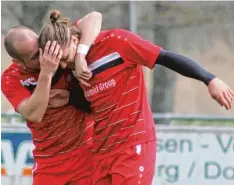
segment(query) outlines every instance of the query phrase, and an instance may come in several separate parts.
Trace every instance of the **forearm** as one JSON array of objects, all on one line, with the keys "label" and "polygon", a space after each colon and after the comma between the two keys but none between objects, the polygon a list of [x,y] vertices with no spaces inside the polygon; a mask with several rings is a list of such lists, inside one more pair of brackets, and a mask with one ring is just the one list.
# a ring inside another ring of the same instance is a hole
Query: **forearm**
[{"label": "forearm", "polygon": [[164,66],[184,76],[198,80],[204,82],[207,86],[209,83],[209,82],[215,78],[215,75],[214,75],[210,73],[205,69],[197,63],[191,59],[175,53],[169,51],[163,50],[162,49],[158,58],[155,63],[155,64],[159,64]]},{"label": "forearm", "polygon": [[87,15],[79,21],[77,26],[78,28],[81,32],[80,44],[84,44],[89,46],[93,43],[100,32],[101,30],[102,20],[102,16],[100,13],[96,12],[91,12],[91,13]]},{"label": "forearm", "polygon": [[50,88],[51,87],[52,75],[40,73],[37,86],[31,97],[23,102],[21,104],[19,108],[19,113],[20,113],[27,119],[34,122],[40,122],[42,119],[47,108],[49,100]]},{"label": "forearm", "polygon": [[89,70],[87,64],[86,58],[85,58],[89,51],[90,47],[93,43],[100,32],[101,30],[102,19],[102,15],[100,13],[96,12],[92,12],[84,17],[83,19],[79,20],[77,28],[80,29],[81,33],[81,37],[77,48],[77,53],[75,57],[75,70],[80,83],[90,88],[90,84],[89,84],[85,81],[88,80],[92,77],[92,73]]}]

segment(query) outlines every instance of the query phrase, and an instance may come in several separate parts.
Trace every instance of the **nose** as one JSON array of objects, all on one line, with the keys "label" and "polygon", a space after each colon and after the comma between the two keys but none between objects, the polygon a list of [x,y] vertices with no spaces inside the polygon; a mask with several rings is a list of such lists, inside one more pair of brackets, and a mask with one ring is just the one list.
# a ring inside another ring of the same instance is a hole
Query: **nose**
[{"label": "nose", "polygon": [[67,67],[67,63],[60,61],[60,64],[61,68],[65,69]]}]

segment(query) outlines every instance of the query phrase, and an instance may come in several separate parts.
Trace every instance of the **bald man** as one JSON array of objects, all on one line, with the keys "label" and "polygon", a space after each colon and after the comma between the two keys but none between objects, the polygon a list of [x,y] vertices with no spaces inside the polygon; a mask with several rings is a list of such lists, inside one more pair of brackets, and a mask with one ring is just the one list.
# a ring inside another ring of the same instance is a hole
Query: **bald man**
[{"label": "bald man", "polygon": [[[58,77],[54,75],[58,68],[62,53],[59,45],[55,42],[47,42],[46,47],[44,51],[38,48],[38,37],[33,31],[26,27],[21,26],[11,29],[7,34],[4,41],[5,47],[8,53],[12,58],[12,64],[3,72],[1,81],[2,83],[2,91],[15,110],[24,116],[27,120],[27,125],[32,133],[33,144],[36,146],[33,152],[35,163],[33,169],[33,185],[51,185],[51,183],[55,185],[72,185],[85,184],[89,185],[91,182],[90,177],[92,173],[92,149],[93,117],[84,109],[79,111],[75,106],[68,104],[69,98],[69,89],[75,79],[63,72]],[[79,21],[81,34],[80,42],[87,44],[92,43],[98,34],[97,29],[100,33],[102,19],[99,13],[95,12],[89,14]],[[88,103],[84,98],[83,92],[79,88],[76,93],[81,104],[86,104]],[[96,29],[89,28],[94,26]],[[80,106],[85,107],[86,105]]]}]

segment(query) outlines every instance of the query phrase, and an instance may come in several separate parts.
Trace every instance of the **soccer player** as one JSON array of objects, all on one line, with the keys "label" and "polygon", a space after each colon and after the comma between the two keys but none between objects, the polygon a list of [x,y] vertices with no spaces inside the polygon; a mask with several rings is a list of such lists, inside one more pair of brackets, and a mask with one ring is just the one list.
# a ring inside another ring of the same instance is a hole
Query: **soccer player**
[{"label": "soccer player", "polygon": [[[231,104],[233,100],[233,91],[224,83],[192,60],[188,58],[163,49],[143,39],[137,35],[126,30],[117,29],[102,31],[91,47],[86,57],[88,68],[92,71],[93,76],[89,81],[90,87],[82,86],[85,92],[86,99],[90,100],[95,122],[93,141],[93,149],[95,153],[94,160],[94,173],[92,177],[92,183],[95,185],[150,185],[153,178],[156,155],[156,142],[155,127],[149,104],[147,99],[142,66],[146,66],[151,69],[157,64],[162,65],[179,73],[187,77],[193,78],[205,83],[208,87],[209,93],[221,106],[225,106],[227,110],[231,108]],[[74,47],[79,43],[78,37],[74,34],[70,34],[70,27],[66,24],[57,22],[56,15],[50,25],[46,25],[42,30],[39,37],[39,44],[42,49],[48,40],[57,40],[63,50],[63,56],[60,62],[61,66],[70,68],[74,70],[79,68],[79,62],[74,66],[74,57],[72,53],[78,48]],[[58,39],[56,30],[65,30]],[[77,73],[77,77],[85,79],[82,75],[82,70]],[[85,68],[82,63],[80,69]],[[50,29],[55,26],[57,29]],[[87,53],[87,47],[85,53]]]},{"label": "soccer player", "polygon": [[[38,46],[38,36],[31,30],[25,27],[17,27],[10,30],[7,34],[4,41],[5,47],[8,53],[13,59],[13,63],[3,72],[1,81],[2,85],[2,91],[15,110],[24,116],[27,120],[27,125],[32,133],[32,137],[35,147],[33,154],[35,162],[33,170],[33,185],[70,185],[91,184],[90,178],[92,170],[92,147],[93,117],[85,112],[77,109],[75,106],[68,104],[68,94],[67,90],[72,83],[73,80],[70,75],[65,73],[60,76],[54,75],[58,67],[62,54],[60,47],[56,42],[48,42],[43,52]],[[80,30],[82,34],[80,38],[81,43],[87,44],[92,43],[100,31],[101,27],[102,17],[100,13],[94,12],[89,14],[79,21],[78,29],[72,30],[80,35]],[[84,96],[78,88],[76,92],[80,93],[76,99],[83,104],[86,100],[81,100]],[[86,105],[78,105],[82,108]],[[76,55],[83,55],[79,53]]]}]

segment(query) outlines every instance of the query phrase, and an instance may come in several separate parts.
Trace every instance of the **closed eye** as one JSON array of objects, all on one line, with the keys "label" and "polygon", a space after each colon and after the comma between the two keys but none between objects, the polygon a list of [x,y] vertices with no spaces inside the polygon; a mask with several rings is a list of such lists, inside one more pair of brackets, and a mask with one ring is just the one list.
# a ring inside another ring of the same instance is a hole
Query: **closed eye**
[{"label": "closed eye", "polygon": [[68,55],[67,55],[63,57],[62,57],[61,61],[67,61],[68,59]]},{"label": "closed eye", "polygon": [[35,60],[34,59],[38,58],[39,54],[39,50],[38,52],[34,54],[31,58],[31,59]]}]

